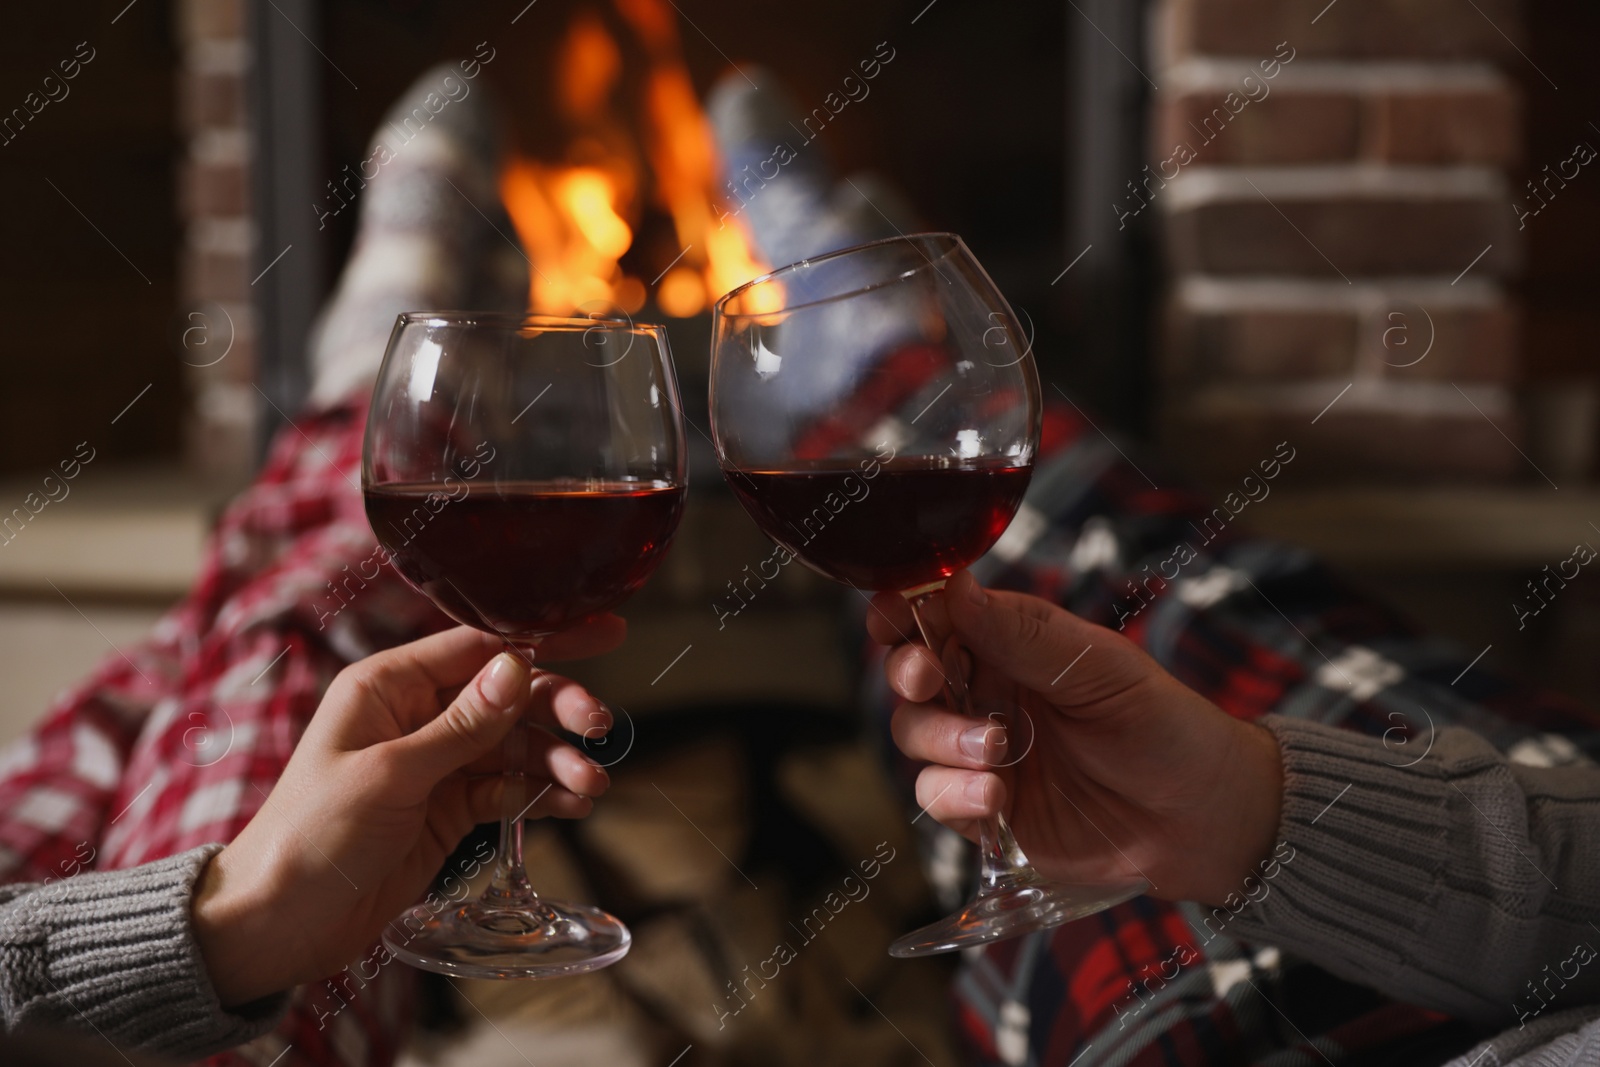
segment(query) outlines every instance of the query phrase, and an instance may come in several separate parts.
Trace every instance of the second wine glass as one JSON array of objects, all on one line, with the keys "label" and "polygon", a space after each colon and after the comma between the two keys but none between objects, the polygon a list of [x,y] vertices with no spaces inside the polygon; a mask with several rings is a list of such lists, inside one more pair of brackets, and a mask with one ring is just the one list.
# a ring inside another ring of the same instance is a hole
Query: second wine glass
[{"label": "second wine glass", "polygon": [[[664,329],[618,321],[454,312],[402,314],[392,334],[368,416],[361,475],[367,513],[377,540],[406,580],[457,621],[497,635],[530,663],[540,639],[613,609],[644,583],[662,559],[681,516],[686,488],[684,446],[677,389]],[[617,961],[628,951],[632,937],[623,922],[595,907],[541,899],[529,882],[522,855],[523,816],[538,798],[524,795],[530,727],[522,721],[506,739],[502,828],[493,878],[481,897],[442,912],[419,907],[390,926],[384,942],[396,956],[416,966],[458,976],[487,978],[548,977],[584,973]]]},{"label": "second wine glass", "polygon": [[[974,708],[964,679],[967,666],[942,600],[946,578],[988,553],[1010,524],[1031,478],[1041,419],[1040,389],[1033,358],[1009,306],[959,236],[935,233],[904,236],[823,255],[767,274],[724,296],[714,308],[711,396],[712,433],[727,483],[763,531],[808,567],[860,591],[898,591],[907,598],[924,641],[942,663],[949,706],[961,714],[985,716],[1011,732],[1027,718],[1021,708]],[[1048,881],[1030,865],[1003,817],[982,822],[978,891],[960,911],[894,942],[890,954],[903,957],[943,952],[1043,929],[1099,911],[1144,892],[1145,882],[1075,886]],[[1027,737],[1013,737],[1009,752],[1026,751]]]}]

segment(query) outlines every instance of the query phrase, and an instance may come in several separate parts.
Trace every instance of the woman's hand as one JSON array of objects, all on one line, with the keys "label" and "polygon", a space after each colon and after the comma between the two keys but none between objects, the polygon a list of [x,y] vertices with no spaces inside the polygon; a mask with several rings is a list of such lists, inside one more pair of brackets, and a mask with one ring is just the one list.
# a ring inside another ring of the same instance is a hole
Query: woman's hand
[{"label": "woman's hand", "polygon": [[969,679],[976,714],[1013,705],[1024,709],[1032,725],[1016,716],[1009,725],[955,715],[943,703],[944,675],[935,656],[907,640],[917,632],[907,601],[898,594],[878,594],[868,621],[874,639],[896,646],[885,663],[889,684],[906,701],[895,712],[891,729],[898,746],[913,759],[929,761],[917,779],[917,799],[934,818],[975,840],[977,818],[1003,811],[1028,858],[1046,875],[1067,882],[1112,883],[1146,877],[1155,896],[1218,903],[1240,887],[1274,845],[1282,796],[1282,769],[1276,742],[1265,729],[1236,720],[1173,678],[1132,642],[1042,599],[1018,593],[984,590],[962,571],[949,580],[944,600],[956,633],[975,665]]},{"label": "woman's hand", "polygon": [[[276,786],[239,837],[211,860],[197,888],[193,909],[197,937],[210,976],[225,1006],[235,1006],[338,971],[358,956],[388,923],[420,897],[456,845],[475,825],[499,818],[502,789],[500,743],[519,718],[593,737],[611,727],[610,714],[578,684],[549,673],[535,676],[494,637],[463,626],[375,655],[345,668],[332,683]],[[528,743],[528,796],[548,787],[526,816],[584,817],[609,784],[608,774],[546,730],[532,729]],[[620,645],[626,630],[622,619],[608,615],[542,642],[539,660],[598,655]]]}]

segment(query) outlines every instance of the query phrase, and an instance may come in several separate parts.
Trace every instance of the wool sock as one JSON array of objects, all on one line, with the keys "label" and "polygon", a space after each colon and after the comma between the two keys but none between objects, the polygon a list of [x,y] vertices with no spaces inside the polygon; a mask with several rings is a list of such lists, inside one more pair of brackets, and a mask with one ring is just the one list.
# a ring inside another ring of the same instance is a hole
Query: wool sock
[{"label": "wool sock", "polygon": [[519,312],[526,309],[529,269],[499,197],[497,181],[503,130],[486,79],[467,80],[457,63],[443,63],[427,71],[396,101],[374,134],[360,172],[366,186],[357,191],[358,232],[334,292],[318,316],[309,344],[313,405],[328,405],[372,387],[397,315],[404,311],[473,309]]}]

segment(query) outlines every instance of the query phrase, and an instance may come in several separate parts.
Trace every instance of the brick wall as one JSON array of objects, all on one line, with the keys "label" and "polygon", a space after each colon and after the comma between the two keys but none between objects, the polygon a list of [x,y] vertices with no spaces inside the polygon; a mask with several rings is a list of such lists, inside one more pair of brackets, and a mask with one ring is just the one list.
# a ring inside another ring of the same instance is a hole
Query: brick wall
[{"label": "brick wall", "polygon": [[222,481],[244,481],[253,469],[256,417],[254,320],[249,294],[253,234],[249,189],[250,141],[247,122],[247,81],[249,69],[245,0],[175,0],[181,52],[179,87],[181,131],[187,147],[180,164],[179,200],[184,236],[179,291],[187,323],[180,354],[192,400],[184,441],[189,465],[204,475]]},{"label": "brick wall", "polygon": [[1512,0],[1482,0],[1479,10],[1447,0],[1378,0],[1286,5],[1269,0],[1160,0],[1153,10],[1150,166],[1133,178],[1118,214],[1156,210],[1169,280],[1160,350],[1161,434],[1200,477],[1233,480],[1279,440],[1304,443],[1297,476],[1325,480],[1503,479],[1530,473],[1513,445],[1522,435],[1511,387],[1517,378],[1518,314],[1504,284],[1520,269],[1521,251],[1507,170],[1520,162],[1522,138],[1519,92],[1495,64],[1512,55],[1521,29]]}]

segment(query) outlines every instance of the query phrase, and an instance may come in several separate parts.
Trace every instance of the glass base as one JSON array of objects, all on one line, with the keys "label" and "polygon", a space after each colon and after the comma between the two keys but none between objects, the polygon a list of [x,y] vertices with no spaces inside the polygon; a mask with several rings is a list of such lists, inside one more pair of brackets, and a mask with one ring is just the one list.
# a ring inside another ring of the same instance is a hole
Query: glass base
[{"label": "glass base", "polygon": [[1147,892],[1148,883],[1141,881],[1125,885],[1078,886],[1046,882],[993,887],[980,893],[955,913],[901,937],[889,947],[891,957],[910,958],[950,952],[1047,929],[1102,911]]},{"label": "glass base", "polygon": [[620,920],[595,907],[535,900],[524,906],[492,906],[478,900],[441,915],[432,915],[420,906],[385,929],[383,942],[397,958],[419,968],[459,977],[491,979],[535,979],[578,975],[609,966],[628,954],[632,934]]}]

